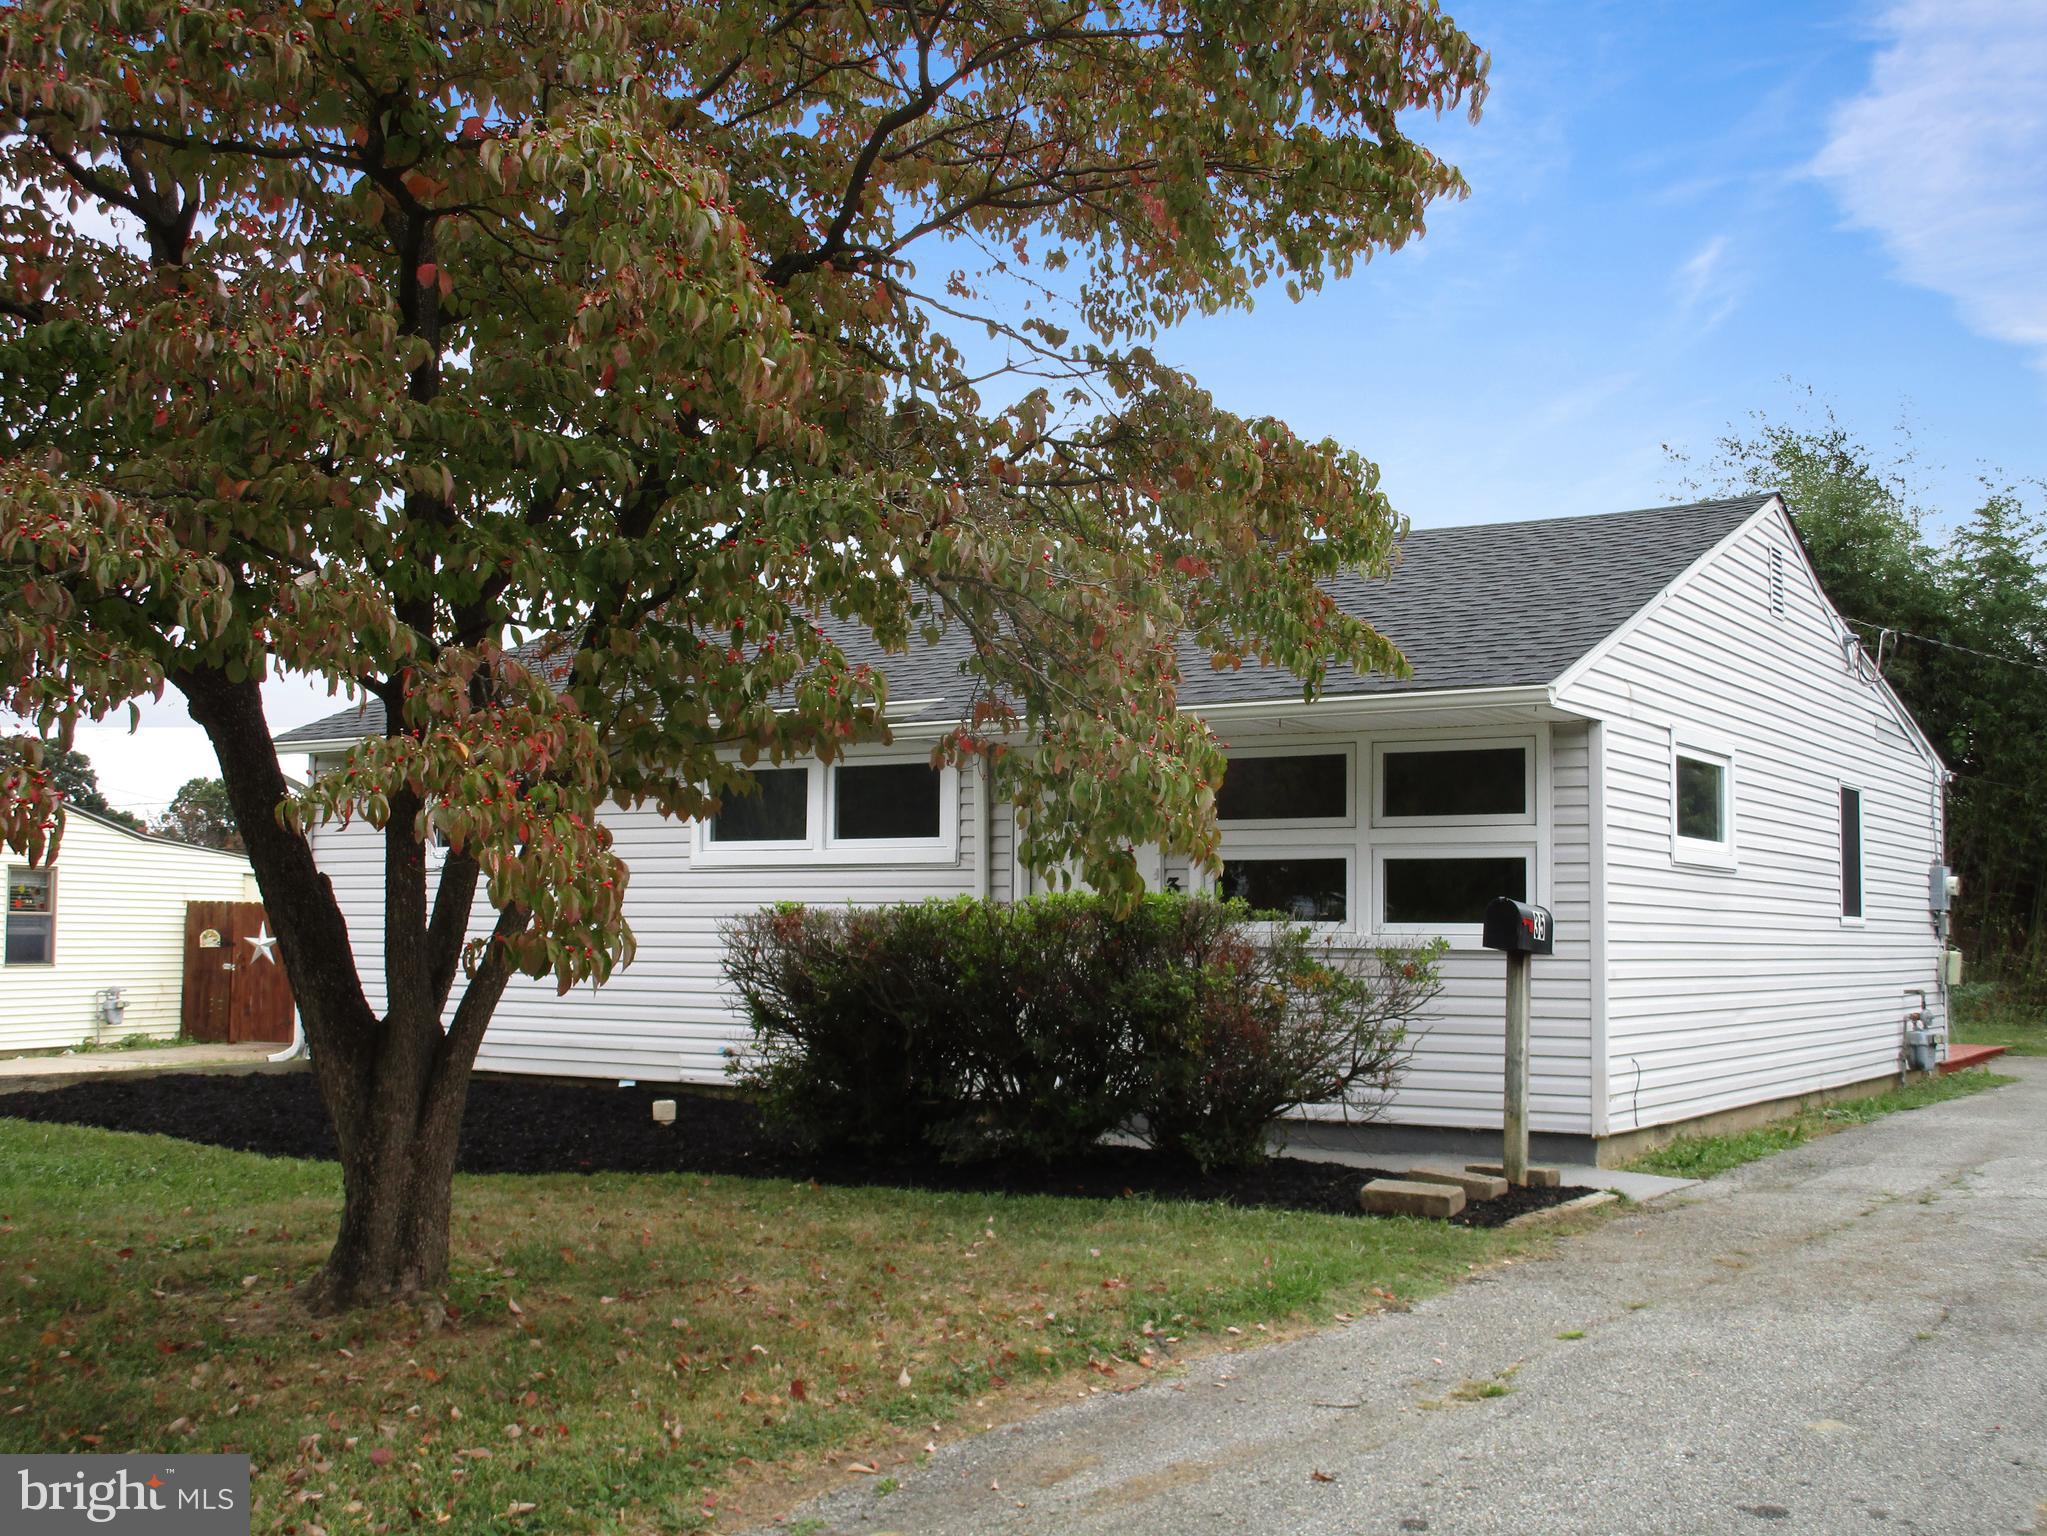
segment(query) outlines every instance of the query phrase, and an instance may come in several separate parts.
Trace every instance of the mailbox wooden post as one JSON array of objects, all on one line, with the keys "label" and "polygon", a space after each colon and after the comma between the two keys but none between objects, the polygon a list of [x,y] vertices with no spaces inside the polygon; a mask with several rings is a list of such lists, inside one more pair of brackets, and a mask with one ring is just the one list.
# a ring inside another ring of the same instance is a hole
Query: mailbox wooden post
[{"label": "mailbox wooden post", "polygon": [[1506,963],[1502,1173],[1511,1185],[1519,1187],[1527,1185],[1529,1144],[1527,1110],[1529,1079],[1529,1023],[1533,955],[1553,953],[1553,924],[1549,910],[1504,897],[1489,903],[1484,918],[1482,943],[1488,948],[1504,951]]}]

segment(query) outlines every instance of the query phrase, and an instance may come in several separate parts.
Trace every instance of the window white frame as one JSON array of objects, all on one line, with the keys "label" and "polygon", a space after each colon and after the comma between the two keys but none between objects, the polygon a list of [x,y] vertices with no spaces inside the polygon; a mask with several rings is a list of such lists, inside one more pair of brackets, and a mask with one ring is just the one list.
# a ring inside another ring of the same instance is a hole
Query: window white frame
[{"label": "window white frame", "polygon": [[6,868],[8,906],[0,921],[11,924],[13,920],[12,899],[12,885],[17,874],[43,874],[48,906],[43,913],[24,913],[25,916],[42,916],[47,918],[48,940],[45,959],[38,961],[4,961],[6,934],[4,929],[0,929],[0,961],[13,968],[27,969],[54,966],[56,959],[56,942],[59,889],[58,871],[51,865],[31,866],[9,864]]},{"label": "window white frame", "polygon": [[1859,910],[1853,914],[1841,911],[1840,922],[1844,928],[1866,927],[1869,897],[1868,882],[1866,787],[1840,780],[1836,786],[1836,804],[1839,844],[1835,884],[1837,909],[1845,907],[1848,866],[1846,840],[1848,826],[1845,814],[1845,794],[1852,792],[1855,798],[1856,855],[1856,886]]},{"label": "window white frame", "polygon": [[928,838],[842,839],[835,835],[837,782],[840,769],[912,764],[929,767],[929,752],[842,758],[821,774],[825,791],[821,805],[822,820],[812,824],[822,836],[825,854],[837,860],[859,862],[948,862],[957,856],[959,792],[956,770],[948,765],[938,771],[939,832]]},{"label": "window white frame", "polygon": [[[1294,858],[1343,859],[1345,919],[1309,923],[1316,930],[1326,932],[1348,931],[1359,927],[1358,841],[1354,831],[1359,820],[1358,745],[1356,739],[1318,735],[1278,742],[1262,741],[1228,749],[1230,760],[1314,756],[1341,757],[1344,763],[1345,813],[1338,817],[1267,818],[1219,822],[1221,861]],[[1350,830],[1350,836],[1331,838],[1331,830]]]},{"label": "window white frame", "polygon": [[[1354,844],[1302,843],[1232,842],[1227,839],[1220,855],[1222,863],[1280,859],[1341,861],[1344,866],[1343,888],[1345,917],[1340,920],[1289,919],[1321,932],[1347,932],[1359,929],[1358,860]],[[1223,895],[1219,876],[1213,887],[1213,894]]]},{"label": "window white frame", "polygon": [[1255,835],[1263,832],[1354,827],[1358,821],[1357,742],[1348,740],[1330,741],[1325,738],[1321,741],[1296,742],[1283,745],[1263,743],[1231,748],[1226,754],[1230,761],[1267,758],[1318,757],[1340,757],[1344,758],[1345,810],[1339,817],[1325,817],[1237,819],[1218,823],[1226,834],[1233,831]]},{"label": "window white frame", "polygon": [[[1540,740],[1529,735],[1460,737],[1439,734],[1374,741],[1372,748],[1371,779],[1372,826],[1380,828],[1411,828],[1532,826],[1537,822],[1538,793],[1537,764]],[[1513,813],[1420,817],[1392,816],[1385,811],[1385,758],[1392,754],[1500,750],[1516,748],[1522,751],[1524,779],[1524,812]]]},{"label": "window white frame", "polygon": [[862,755],[827,766],[816,761],[759,765],[761,769],[796,769],[806,772],[806,832],[802,840],[718,842],[709,816],[693,823],[692,867],[719,868],[883,866],[956,863],[959,856],[959,775],[950,764],[939,769],[940,828],[937,837],[913,839],[837,839],[831,834],[836,769],[841,763],[854,767],[912,762],[929,764],[928,750],[908,750]]},{"label": "window white frame", "polygon": [[1371,914],[1373,930],[1392,938],[1444,938],[1459,948],[1475,947],[1482,936],[1483,922],[1460,923],[1396,924],[1386,919],[1385,904],[1387,860],[1445,860],[1465,858],[1524,858],[1526,863],[1525,901],[1548,906],[1540,845],[1533,841],[1476,841],[1431,839],[1373,845]]},{"label": "window white frame", "polygon": [[[1671,832],[1671,855],[1673,864],[1730,870],[1737,866],[1737,757],[1729,745],[1694,736],[1674,733],[1669,762],[1668,798]],[[1680,758],[1717,767],[1720,771],[1720,839],[1711,840],[1686,837],[1680,832],[1678,775]]]}]

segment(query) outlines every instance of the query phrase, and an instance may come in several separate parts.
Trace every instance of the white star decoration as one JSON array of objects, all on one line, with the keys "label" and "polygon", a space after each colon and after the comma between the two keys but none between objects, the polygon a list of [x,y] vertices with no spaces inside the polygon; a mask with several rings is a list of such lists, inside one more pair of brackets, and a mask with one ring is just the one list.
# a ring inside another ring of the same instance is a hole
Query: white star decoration
[{"label": "white star decoration", "polygon": [[272,952],[277,942],[276,938],[267,933],[267,921],[259,924],[259,931],[257,935],[245,937],[255,951],[251,964],[256,960],[265,960],[277,964]]}]

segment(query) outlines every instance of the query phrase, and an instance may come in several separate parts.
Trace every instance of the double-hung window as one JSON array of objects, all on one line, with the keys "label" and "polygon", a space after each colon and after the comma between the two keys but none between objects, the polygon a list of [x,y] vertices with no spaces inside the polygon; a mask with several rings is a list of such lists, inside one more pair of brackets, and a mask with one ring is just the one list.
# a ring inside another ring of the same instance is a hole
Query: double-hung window
[{"label": "double-hung window", "polygon": [[1216,797],[1216,814],[1222,837],[1222,867],[1217,889],[1222,897],[1246,901],[1254,910],[1304,922],[1341,925],[1351,921],[1354,900],[1355,808],[1355,752],[1346,745],[1247,749],[1232,754]]},{"label": "double-hung window", "polygon": [[1378,928],[1389,933],[1470,939],[1478,936],[1487,904],[1502,896],[1531,901],[1536,894],[1536,742],[1531,738],[1381,742],[1374,752],[1373,784],[1374,915]]},{"label": "double-hung window", "polygon": [[52,869],[10,866],[8,870],[4,963],[9,966],[51,964],[54,960],[54,902],[55,878]]},{"label": "double-hung window", "polygon": [[951,767],[934,767],[922,756],[754,768],[752,793],[728,792],[716,813],[699,823],[694,863],[702,865],[946,863],[957,858],[957,774]]}]

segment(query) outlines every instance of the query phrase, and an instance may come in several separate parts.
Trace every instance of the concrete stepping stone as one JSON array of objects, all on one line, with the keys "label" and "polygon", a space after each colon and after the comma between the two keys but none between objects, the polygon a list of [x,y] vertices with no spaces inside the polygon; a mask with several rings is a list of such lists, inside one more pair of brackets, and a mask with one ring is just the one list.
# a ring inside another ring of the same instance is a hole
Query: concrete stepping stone
[{"label": "concrete stepping stone", "polygon": [[1442,1219],[1457,1215],[1465,1208],[1466,1196],[1462,1189],[1447,1183],[1379,1178],[1365,1184],[1360,1191],[1359,1200],[1363,1209],[1374,1214],[1397,1214]]},{"label": "concrete stepping stone", "polygon": [[[1561,1169],[1555,1166],[1531,1165],[1527,1168],[1527,1187],[1559,1187],[1561,1183]],[[1466,1171],[1475,1174],[1504,1178],[1505,1170],[1503,1165],[1496,1163],[1475,1163],[1466,1165]]]},{"label": "concrete stepping stone", "polygon": [[1448,1184],[1461,1188],[1469,1201],[1482,1201],[1498,1198],[1506,1194],[1509,1187],[1504,1178],[1470,1171],[1443,1164],[1421,1164],[1411,1167],[1404,1176],[1407,1180]]}]

